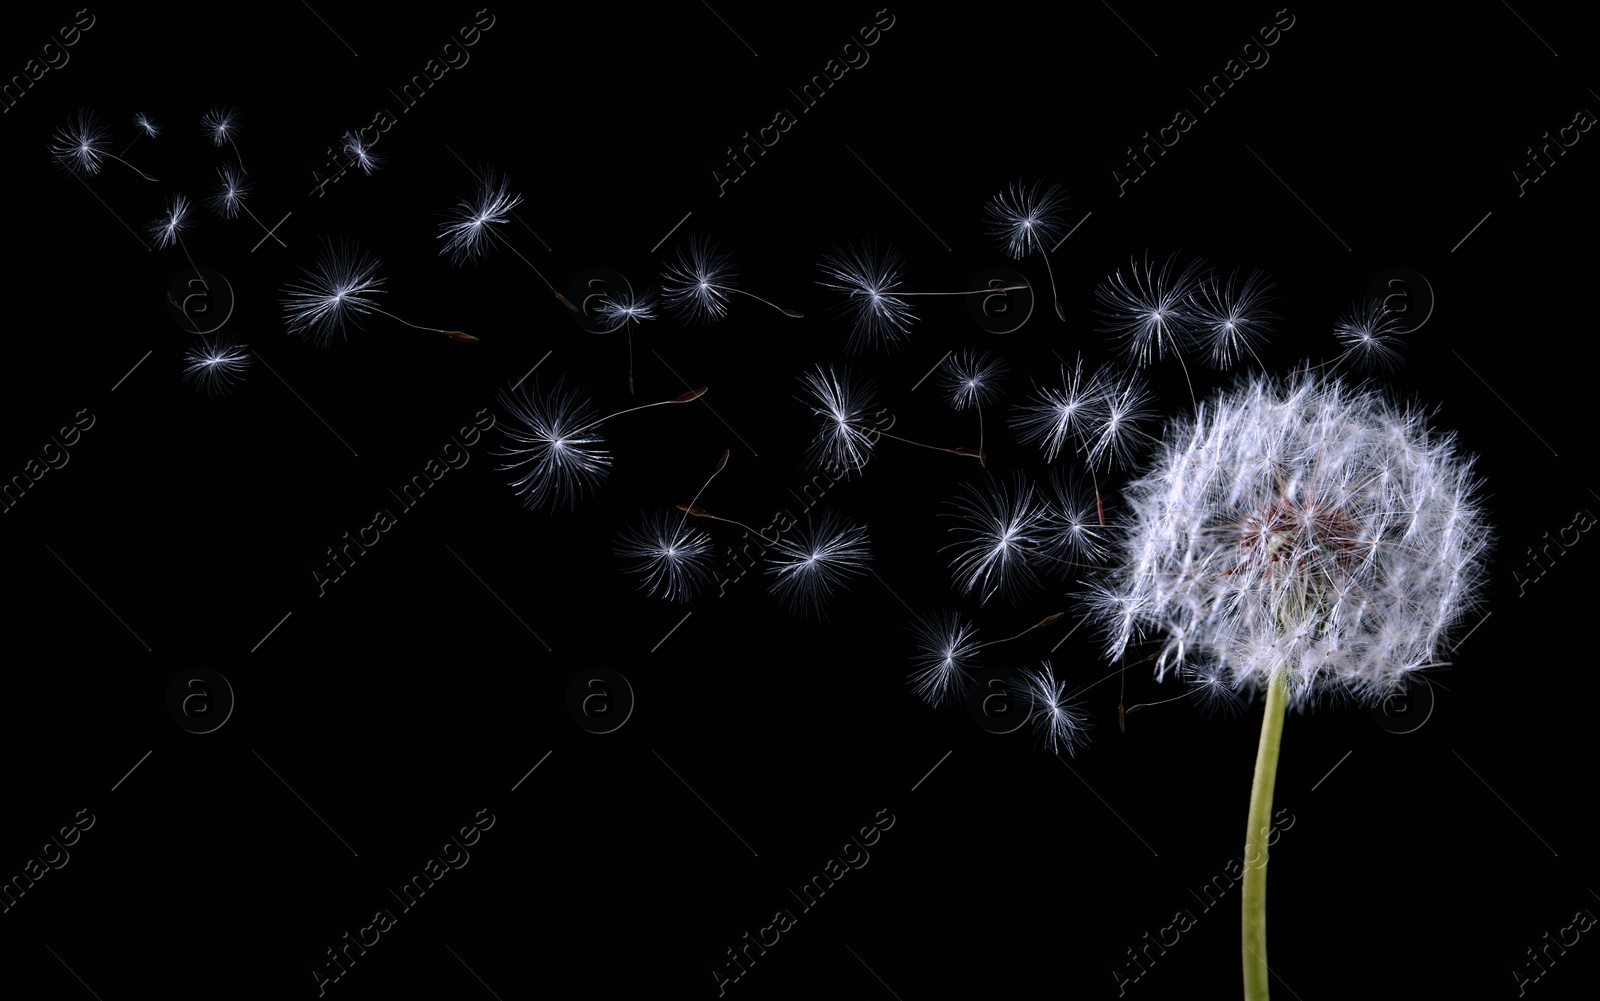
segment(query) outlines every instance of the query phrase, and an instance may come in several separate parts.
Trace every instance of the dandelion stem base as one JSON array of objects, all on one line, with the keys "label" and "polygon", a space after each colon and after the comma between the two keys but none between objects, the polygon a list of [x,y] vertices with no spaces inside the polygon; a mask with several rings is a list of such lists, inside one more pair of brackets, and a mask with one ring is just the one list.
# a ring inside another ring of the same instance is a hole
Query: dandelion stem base
[{"label": "dandelion stem base", "polygon": [[1242,904],[1242,954],[1245,1001],[1267,1001],[1269,994],[1269,974],[1266,956],[1266,929],[1265,912],[1267,849],[1266,838],[1271,825],[1272,802],[1283,727],[1288,701],[1288,688],[1280,669],[1272,674],[1267,686],[1266,705],[1250,798],[1245,859],[1257,858],[1260,863],[1247,865],[1243,877]]}]

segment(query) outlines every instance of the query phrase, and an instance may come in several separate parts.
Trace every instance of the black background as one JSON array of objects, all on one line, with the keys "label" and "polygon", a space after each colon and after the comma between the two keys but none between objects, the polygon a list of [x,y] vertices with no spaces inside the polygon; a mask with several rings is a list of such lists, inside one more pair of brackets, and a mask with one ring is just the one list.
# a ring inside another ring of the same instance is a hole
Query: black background
[{"label": "black background", "polygon": [[[1426,723],[1379,725],[1365,708],[1326,709],[1289,718],[1275,800],[1296,819],[1272,853],[1269,934],[1276,995],[1309,999],[1473,985],[1476,996],[1516,996],[1527,950],[1600,903],[1592,856],[1588,546],[1583,537],[1532,584],[1525,551],[1600,506],[1591,469],[1590,295],[1597,136],[1586,133],[1518,197],[1529,146],[1599,106],[1591,37],[1561,5],[1478,3],[1441,18],[1360,4],[1330,12],[1238,6],[1179,14],[1089,4],[1071,15],[1002,7],[942,15],[896,7],[869,55],[721,194],[712,173],[875,15],[871,6],[492,9],[492,26],[375,145],[386,167],[311,191],[329,145],[370,121],[474,16],[474,7],[102,10],[75,46],[1,117],[13,249],[0,424],[7,481],[83,408],[95,423],[4,515],[7,810],[0,865],[14,873],[81,807],[98,822],[1,920],[8,972],[51,993],[315,996],[311,969],[483,807],[498,819],[471,854],[326,992],[370,998],[425,984],[461,996],[542,996],[573,980],[599,996],[719,993],[710,969],[787,905],[800,919],[726,994],[753,997],[1004,996],[1044,984],[1084,996],[1234,996],[1239,992],[1238,887],[1205,913],[1190,894],[1238,856],[1261,710],[1214,720],[1179,701],[1117,722],[1115,681],[1086,692],[1094,740],[1063,763],[1022,733],[986,734],[958,706],[932,711],[908,690],[911,610],[962,609],[993,639],[1063,610],[1061,623],[996,650],[1084,685],[1110,671],[1088,626],[1062,580],[1014,605],[959,598],[949,581],[945,503],[982,472],[971,460],[883,441],[863,475],[831,489],[824,504],[870,526],[875,568],[818,623],[790,616],[754,574],[681,607],[646,597],[610,551],[624,523],[692,496],[725,448],[733,455],[703,505],[763,525],[808,475],[797,376],[828,361],[873,379],[901,434],[969,445],[974,422],[918,380],[954,348],[995,350],[1011,363],[1007,397],[987,418],[991,473],[1046,468],[1005,426],[1003,411],[1078,351],[1093,364],[1113,355],[1093,316],[1094,288],[1132,255],[1183,252],[1273,275],[1285,319],[1264,361],[1274,370],[1334,356],[1333,321],[1387,267],[1423,274],[1432,310],[1384,386],[1427,404],[1478,458],[1499,540],[1481,624],[1440,675]],[[907,254],[909,287],[964,290],[981,269],[1009,264],[1046,289],[1041,260],[1007,262],[984,231],[982,205],[1016,178],[1064,184],[1076,230],[1051,258],[1068,321],[1039,306],[1014,334],[986,333],[956,300],[921,302],[913,338],[896,352],[850,357],[817,261],[842,241],[874,236]],[[606,413],[707,384],[705,400],[610,422],[613,474],[576,512],[529,512],[497,469],[495,431],[320,595],[311,573],[480,411],[533,367],[539,386],[566,374]],[[737,257],[741,287],[807,314],[793,321],[739,296],[718,325],[647,322],[632,339],[637,396],[627,394],[628,341],[584,333],[510,252],[461,269],[439,256],[438,223],[486,164],[505,170],[525,200],[503,233],[562,289],[588,267],[611,268],[646,289],[689,234],[711,234]],[[167,316],[164,289],[189,264],[178,249],[147,250],[143,230],[174,191],[198,203],[186,248],[236,295],[227,329],[258,357],[232,397],[207,400],[179,379],[188,335]],[[474,332],[469,346],[372,318],[328,350],[286,336],[278,297],[326,235],[355,237],[383,259],[386,308],[413,322]],[[1113,173],[1254,35],[1293,16],[1269,56],[1121,193]],[[84,184],[49,163],[50,135],[80,106],[98,110],[123,148],[138,110],[166,128],[127,152],[154,185],[113,162]],[[233,152],[201,138],[201,114],[236,104],[253,209],[289,246],[268,242],[251,220],[216,221],[200,205]],[[221,730],[187,734],[164,709],[168,682],[197,665],[225,674],[238,702]],[[586,734],[566,710],[568,682],[597,665],[623,673],[636,701],[624,727]],[[787,895],[884,808],[896,818],[869,856],[805,915]],[[17,73],[74,11],[42,5],[8,15],[0,70]],[[1590,932],[1525,989],[1568,997],[1598,969]],[[1199,920],[1167,951],[1128,962],[1183,907]],[[1166,414],[1189,404],[1171,363],[1148,373]],[[1127,673],[1126,705],[1172,696],[1139,670]],[[1191,365],[1200,392],[1229,379]]]}]

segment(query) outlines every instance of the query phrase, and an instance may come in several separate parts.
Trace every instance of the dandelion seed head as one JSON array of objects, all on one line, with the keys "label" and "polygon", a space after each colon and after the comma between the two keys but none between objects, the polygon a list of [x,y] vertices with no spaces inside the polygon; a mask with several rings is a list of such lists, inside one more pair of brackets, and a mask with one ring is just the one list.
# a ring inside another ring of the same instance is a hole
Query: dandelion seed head
[{"label": "dandelion seed head", "polygon": [[160,126],[154,123],[146,113],[140,112],[133,116],[133,124],[148,137],[153,138],[157,137],[162,130]]},{"label": "dandelion seed head", "polygon": [[1294,705],[1345,697],[1369,704],[1399,689],[1415,672],[1438,663],[1444,637],[1479,600],[1491,536],[1470,459],[1458,454],[1452,435],[1432,432],[1423,413],[1395,407],[1376,391],[1302,376],[1280,381],[1257,377],[1200,405],[1193,416],[1175,423],[1148,470],[1123,491],[1127,516],[1114,542],[1114,569],[1087,599],[1108,633],[1108,651],[1114,659],[1141,639],[1161,642],[1156,675],[1215,677],[1229,691],[1259,690],[1281,672]]}]

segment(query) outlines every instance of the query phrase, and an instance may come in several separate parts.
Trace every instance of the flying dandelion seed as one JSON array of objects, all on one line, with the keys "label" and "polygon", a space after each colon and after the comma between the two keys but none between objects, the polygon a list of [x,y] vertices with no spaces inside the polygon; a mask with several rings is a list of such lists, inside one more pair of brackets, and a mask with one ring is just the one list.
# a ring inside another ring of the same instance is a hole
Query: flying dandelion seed
[{"label": "flying dandelion seed", "polygon": [[978,652],[992,646],[1014,642],[1037,630],[1054,624],[1062,619],[1066,613],[1054,613],[1009,637],[976,643],[976,629],[958,614],[949,612],[918,619],[910,626],[916,638],[916,651],[911,658],[919,667],[908,677],[914,692],[935,707],[946,701],[964,697],[972,681],[971,673],[981,666],[977,662]]},{"label": "flying dandelion seed", "polygon": [[986,204],[984,213],[990,234],[1003,252],[1013,259],[1019,260],[1037,251],[1044,260],[1051,285],[1054,304],[1058,317],[1065,323],[1066,315],[1059,298],[1049,260],[1049,254],[1063,234],[1064,222],[1061,216],[1068,196],[1059,184],[1037,182],[1029,189],[1020,180],[1010,185],[1008,190],[997,194]]},{"label": "flying dandelion seed", "polygon": [[990,353],[967,348],[947,359],[942,368],[939,383],[946,394],[947,401],[952,408],[959,411],[969,408],[979,409],[993,403],[1000,395],[999,382],[1009,369],[1004,360]]},{"label": "flying dandelion seed", "polygon": [[918,668],[908,677],[914,693],[935,708],[946,702],[960,699],[971,685],[971,671],[977,668],[976,655],[981,644],[976,642],[977,630],[956,612],[935,613],[912,624],[917,650],[912,659]]},{"label": "flying dandelion seed", "polygon": [[1393,371],[1402,361],[1400,330],[1403,325],[1403,318],[1385,307],[1382,300],[1371,299],[1352,304],[1340,317],[1334,331],[1336,339],[1346,350],[1340,358],[1352,358],[1357,366],[1365,370]]},{"label": "flying dandelion seed", "polygon": [[909,337],[911,326],[918,320],[907,299],[916,297],[986,295],[1026,288],[1026,283],[1000,284],[980,289],[952,292],[914,292],[903,289],[904,257],[892,245],[880,250],[874,241],[848,243],[825,256],[821,268],[827,279],[819,282],[823,287],[845,294],[845,301],[839,305],[839,313],[852,317],[852,329],[845,348],[851,353],[894,348]]},{"label": "flying dandelion seed", "polygon": [[1214,718],[1229,719],[1236,718],[1243,713],[1246,703],[1231,685],[1225,669],[1219,665],[1210,665],[1198,668],[1189,668],[1179,672],[1179,678],[1190,688],[1186,696],[1193,695],[1200,711]]},{"label": "flying dandelion seed", "polygon": [[876,404],[875,395],[869,384],[854,382],[848,370],[841,371],[818,364],[814,370],[800,377],[806,392],[798,399],[810,409],[817,421],[817,428],[808,451],[808,460],[815,467],[832,467],[841,469],[846,476],[865,467],[879,436],[923,448],[978,459],[981,465],[986,462],[983,451],[963,447],[951,448],[931,445],[888,433],[866,422]]},{"label": "flying dandelion seed", "polygon": [[1191,300],[1199,343],[1209,348],[1208,359],[1213,368],[1226,369],[1246,354],[1261,363],[1256,351],[1264,345],[1273,333],[1272,321],[1281,318],[1267,307],[1275,298],[1269,294],[1274,285],[1264,273],[1255,270],[1241,283],[1237,269],[1224,281],[1214,275],[1202,281]]},{"label": "flying dandelion seed", "polygon": [[476,263],[484,258],[498,236],[490,227],[508,224],[513,209],[522,203],[523,195],[510,193],[510,180],[492,168],[485,168],[476,197],[472,201],[462,200],[448,215],[447,221],[440,224],[439,238],[446,241],[440,253],[450,255],[453,264]]},{"label": "flying dandelion seed", "polygon": [[155,241],[158,249],[163,249],[172,245],[178,241],[182,232],[192,225],[189,219],[189,203],[187,198],[181,195],[174,195],[169,198],[166,215],[148,224],[147,231]]},{"label": "flying dandelion seed", "polygon": [[624,414],[664,405],[693,402],[708,390],[704,386],[671,399],[626,409],[599,418],[588,394],[577,387],[567,387],[563,376],[549,392],[525,383],[521,389],[500,393],[499,401],[509,415],[501,426],[511,445],[497,454],[512,460],[497,469],[517,473],[511,485],[530,510],[575,509],[580,501],[594,494],[609,474],[612,460],[599,426]]},{"label": "flying dandelion seed", "polygon": [[1064,749],[1071,757],[1086,741],[1089,724],[1081,705],[1066,694],[1067,682],[1056,679],[1050,661],[1044,660],[1038,669],[1020,671],[1021,690],[1018,694],[1029,700],[1028,718],[1050,751],[1055,754]]},{"label": "flying dandelion seed", "polygon": [[967,348],[949,358],[942,368],[939,384],[946,394],[947,401],[954,410],[974,409],[978,414],[979,432],[978,452],[983,454],[984,436],[983,408],[998,399],[1000,391],[999,382],[1009,369],[1004,361],[990,353]]},{"label": "flying dandelion seed", "polygon": [[870,556],[867,528],[849,522],[836,511],[827,511],[808,517],[806,523],[794,531],[789,541],[779,540],[778,554],[769,556],[768,573],[774,576],[768,590],[794,613],[810,617],[824,617],[828,600],[838,590],[847,589],[850,580],[866,572]]},{"label": "flying dandelion seed", "polygon": [[1103,524],[1103,513],[1096,496],[1062,466],[1051,469],[1048,496],[1046,500],[1047,520],[1043,530],[1042,553],[1059,561],[1062,569],[1069,572],[1083,566],[1100,564],[1108,557],[1110,532]]},{"label": "flying dandelion seed", "polygon": [[640,526],[626,528],[618,537],[613,551],[617,557],[632,561],[627,571],[644,577],[640,589],[652,596],[675,602],[686,602],[693,598],[711,577],[715,548],[710,535],[702,530],[685,526],[683,517],[674,512],[658,512],[645,515]]},{"label": "flying dandelion seed", "polygon": [[92,112],[85,110],[77,113],[66,126],[58,130],[55,135],[55,144],[52,149],[52,160],[70,172],[85,176],[93,176],[99,172],[102,160],[106,155],[110,132],[109,128],[98,122]]},{"label": "flying dandelion seed", "polygon": [[218,192],[208,199],[208,204],[219,217],[229,220],[236,218],[241,210],[283,247],[287,244],[264,225],[246,205],[244,199],[252,191],[253,183],[231,164],[223,164],[218,168],[219,184]]},{"label": "flying dandelion seed", "polygon": [[97,115],[92,110],[84,109],[72,114],[67,124],[55,132],[51,155],[52,161],[67,172],[80,177],[90,177],[99,173],[104,159],[111,159],[124,164],[149,182],[158,180],[109,151],[111,136],[110,129],[99,121]]},{"label": "flying dandelion seed", "polygon": [[1032,253],[1044,251],[1061,236],[1064,225],[1061,215],[1067,199],[1066,193],[1060,185],[1036,182],[1030,190],[1020,181],[1012,183],[1007,191],[997,194],[985,207],[991,234],[1010,258],[1019,260]]},{"label": "flying dandelion seed", "polygon": [[656,318],[654,310],[655,298],[651,293],[609,293],[601,296],[596,308],[596,319],[601,323],[611,325],[610,329]]},{"label": "flying dandelion seed", "polygon": [[1010,425],[1019,432],[1019,440],[1025,443],[1040,443],[1046,462],[1054,462],[1066,445],[1075,441],[1084,452],[1089,451],[1085,435],[1097,420],[1109,391],[1100,375],[1085,379],[1081,353],[1070,371],[1063,365],[1061,371],[1061,388],[1036,386],[1029,401],[1016,407]]},{"label": "flying dandelion seed", "polygon": [[1039,499],[1035,488],[1018,473],[1011,481],[990,477],[962,484],[959,496],[948,504],[955,509],[944,514],[959,521],[951,530],[959,540],[943,548],[958,550],[951,564],[955,584],[962,594],[978,593],[984,605],[998,593],[1015,602],[1041,584],[1037,566],[1046,547],[1051,544],[1049,511]]},{"label": "flying dandelion seed", "polygon": [[511,194],[510,179],[489,166],[481,172],[475,198],[470,201],[463,199],[447,213],[445,221],[439,225],[439,238],[446,241],[440,253],[450,255],[453,265],[481,262],[495,241],[506,247],[533,270],[561,304],[573,312],[580,312],[548,279],[535,265],[493,227],[507,225],[515,207],[523,202],[522,194]]},{"label": "flying dandelion seed", "polygon": [[229,338],[214,334],[209,341],[192,342],[185,351],[183,362],[183,380],[195,386],[197,392],[213,397],[230,395],[234,383],[241,381],[253,361],[248,345],[235,343]]},{"label": "flying dandelion seed", "polygon": [[655,296],[651,293],[635,293],[630,292],[609,292],[601,297],[596,309],[595,318],[599,323],[608,325],[608,333],[620,326],[626,330],[629,363],[628,376],[629,394],[634,394],[633,356],[632,339],[633,327],[640,322],[655,319]]},{"label": "flying dandelion seed", "polygon": [[214,108],[202,117],[201,124],[203,132],[208,135],[215,146],[220,146],[233,141],[238,126],[238,112],[236,108],[228,107],[224,108]]},{"label": "flying dandelion seed", "polygon": [[311,340],[322,347],[346,340],[346,322],[361,330],[360,317],[368,313],[377,313],[413,329],[443,334],[460,342],[476,342],[477,338],[464,332],[415,325],[379,308],[373,296],[386,293],[381,287],[387,280],[378,275],[381,261],[352,241],[324,239],[314,268],[302,269],[305,279],[284,287],[281,297],[287,332]]},{"label": "flying dandelion seed", "polygon": [[667,308],[686,321],[708,324],[723,318],[727,312],[727,286],[737,275],[730,255],[719,251],[710,239],[699,235],[690,238],[686,245],[677,249],[676,263],[668,265],[663,277],[668,282],[663,291]]},{"label": "flying dandelion seed", "polygon": [[1202,317],[1194,302],[1196,294],[1202,290],[1207,264],[1198,258],[1178,268],[1179,254],[1174,254],[1158,268],[1152,265],[1147,251],[1143,265],[1131,259],[1126,277],[1120,268],[1097,288],[1095,295],[1103,308],[1098,311],[1105,320],[1100,329],[1121,342],[1130,363],[1143,367],[1172,354],[1182,361],[1183,354],[1194,346],[1194,333]]},{"label": "flying dandelion seed", "polygon": [[239,129],[240,114],[237,108],[231,107],[215,107],[202,117],[200,125],[203,132],[215,146],[232,145],[242,171],[249,173],[243,162],[236,140]]},{"label": "flying dandelion seed", "polygon": [[764,304],[790,318],[802,318],[802,314],[779,306],[767,300],[732,285],[737,275],[731,255],[720,251],[716,242],[703,235],[694,235],[676,249],[675,262],[667,264],[664,274],[663,299],[668,310],[685,322],[709,324],[719,321],[727,315],[730,293],[744,295]]},{"label": "flying dandelion seed", "polygon": [[[182,238],[182,233],[192,226],[192,221],[189,217],[190,204],[186,196],[175,194],[169,197],[167,215],[151,222],[147,226],[147,231],[154,241],[157,249],[163,249],[176,243],[183,251],[196,275],[200,273]],[[202,275],[200,279],[203,285],[209,288]]]},{"label": "flying dandelion seed", "polygon": [[325,238],[315,266],[311,269],[302,269],[308,280],[300,284],[285,286],[282,300],[288,332],[312,340],[323,346],[346,339],[346,322],[361,328],[359,317],[376,308],[376,300],[371,296],[384,292],[381,287],[387,280],[377,275],[381,261],[351,241],[334,242]]},{"label": "flying dandelion seed", "polygon": [[120,156],[124,156],[142,137],[157,138],[162,130],[160,126],[154,123],[147,114],[140,112],[134,114],[132,119],[136,132],[132,141],[125,147]]},{"label": "flying dandelion seed", "polygon": [[875,442],[866,423],[876,402],[874,392],[869,384],[855,382],[849,372],[836,370],[831,366],[825,369],[820,365],[801,377],[805,392],[801,399],[811,410],[819,425],[808,452],[808,460],[813,467],[832,466],[851,472],[861,470],[870,458]]},{"label": "flying dandelion seed", "polygon": [[822,269],[829,279],[818,283],[847,296],[842,310],[853,318],[852,329],[845,349],[853,353],[874,349],[894,347],[909,336],[909,328],[917,319],[908,303],[893,293],[902,286],[903,257],[891,247],[880,252],[873,243],[845,245],[824,258]]},{"label": "flying dandelion seed", "polygon": [[1107,372],[1102,380],[1104,390],[1099,398],[1086,432],[1089,445],[1084,459],[1089,468],[1121,466],[1131,461],[1137,444],[1152,440],[1140,426],[1159,415],[1149,406],[1155,399],[1137,373],[1129,373],[1118,385]]},{"label": "flying dandelion seed", "polygon": [[519,393],[502,393],[500,401],[509,418],[500,425],[512,444],[509,450],[497,453],[516,460],[497,468],[503,471],[517,471],[512,486],[528,508],[536,510],[575,509],[579,501],[593,494],[609,474],[612,459],[597,425],[596,412],[588,395],[576,387],[567,387],[562,379],[551,391],[543,392],[528,386]]},{"label": "flying dandelion seed", "polygon": [[231,164],[224,164],[218,168],[219,183],[219,191],[208,200],[208,204],[219,217],[230,220],[236,218],[243,207],[243,199],[252,189],[253,183],[249,181]]},{"label": "flying dandelion seed", "polygon": [[342,145],[343,151],[352,164],[362,170],[364,174],[369,176],[381,169],[387,158],[379,156],[371,152],[370,145],[362,141],[355,132],[348,132],[343,136]]}]

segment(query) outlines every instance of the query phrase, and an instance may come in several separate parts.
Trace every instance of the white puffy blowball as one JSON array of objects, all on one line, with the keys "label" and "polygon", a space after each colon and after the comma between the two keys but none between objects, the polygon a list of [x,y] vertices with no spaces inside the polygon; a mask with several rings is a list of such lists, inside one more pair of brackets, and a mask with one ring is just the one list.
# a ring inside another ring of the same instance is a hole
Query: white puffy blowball
[{"label": "white puffy blowball", "polygon": [[1485,557],[1492,541],[1471,459],[1457,452],[1453,435],[1430,430],[1427,412],[1397,408],[1375,390],[1301,376],[1285,381],[1257,377],[1200,405],[1193,417],[1174,422],[1146,472],[1125,490],[1123,525],[1113,572],[1090,592],[1090,604],[1108,633],[1108,653],[1115,660],[1137,641],[1158,642],[1157,677],[1221,670],[1234,690],[1259,690],[1281,672],[1293,706],[1342,695],[1371,704],[1398,690],[1415,671],[1440,664],[1450,650],[1444,636],[1475,607],[1486,576]]}]

